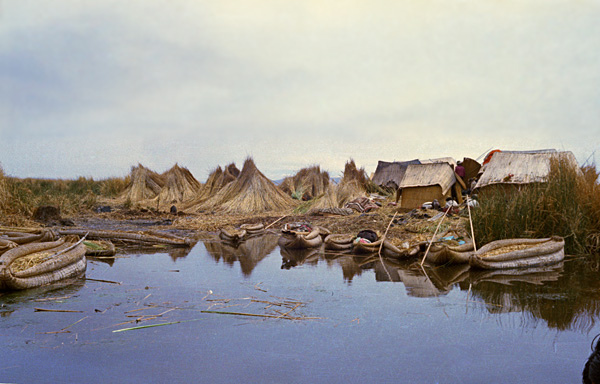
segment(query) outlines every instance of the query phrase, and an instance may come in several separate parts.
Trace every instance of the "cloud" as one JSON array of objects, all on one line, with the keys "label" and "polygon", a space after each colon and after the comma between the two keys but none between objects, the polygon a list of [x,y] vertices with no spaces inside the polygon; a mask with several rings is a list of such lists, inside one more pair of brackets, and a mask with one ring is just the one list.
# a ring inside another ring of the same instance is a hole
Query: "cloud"
[{"label": "cloud", "polygon": [[[3,88],[0,113],[0,160],[7,172],[25,176],[73,177],[83,173],[101,177],[121,174],[139,161],[157,170],[166,169],[176,161],[198,173],[200,178],[217,165],[254,156],[260,168],[273,177],[316,163],[334,173],[351,157],[372,169],[378,160],[403,160],[417,157],[476,156],[491,147],[518,149],[565,146],[582,159],[594,151],[599,144],[582,137],[599,133],[600,72],[596,64],[600,41],[599,6],[589,3],[568,4],[533,2],[360,1],[341,2],[277,1],[127,1],[82,2],[73,0],[52,0],[52,6],[42,10],[36,2],[24,0],[4,4],[3,33],[0,37],[0,80]],[[60,148],[63,156],[57,156],[52,148]]]}]

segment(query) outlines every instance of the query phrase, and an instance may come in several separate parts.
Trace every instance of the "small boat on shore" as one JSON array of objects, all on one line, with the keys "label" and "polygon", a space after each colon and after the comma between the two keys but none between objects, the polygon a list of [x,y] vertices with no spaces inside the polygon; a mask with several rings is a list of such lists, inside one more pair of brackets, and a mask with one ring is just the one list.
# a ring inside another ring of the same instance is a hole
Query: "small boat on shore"
[{"label": "small boat on shore", "polygon": [[562,237],[555,236],[541,239],[509,239],[494,241],[487,244],[471,255],[469,263],[472,268],[487,269],[505,269],[516,268],[539,267],[556,264],[564,259],[564,240]]},{"label": "small boat on shore", "polygon": [[116,250],[115,246],[111,241],[107,240],[86,240],[83,242],[86,247],[86,256],[91,257],[100,257],[113,256],[116,254]]},{"label": "small boat on shore", "polygon": [[341,251],[350,251],[353,247],[353,243],[356,236],[348,234],[329,234],[324,240],[324,247],[326,250]]},{"label": "small boat on shore", "polygon": [[472,240],[468,239],[464,244],[455,244],[444,242],[432,244],[425,258],[425,260],[431,264],[437,265],[450,264],[467,264],[474,252],[474,245]]},{"label": "small boat on shore", "polygon": [[219,238],[224,241],[231,243],[237,243],[243,241],[247,236],[247,231],[243,229],[238,229],[231,227],[225,227],[220,229],[219,234]]},{"label": "small boat on shore", "polygon": [[0,290],[19,290],[39,287],[83,274],[86,269],[86,247],[82,240],[76,241],[69,237],[50,242],[30,243],[13,248],[4,253],[0,258]]},{"label": "small boat on shore", "polygon": [[323,244],[323,240],[320,229],[319,227],[312,227],[306,224],[299,226],[295,224],[290,225],[286,224],[282,230],[282,233],[278,241],[278,245],[283,248],[294,249],[303,249],[319,247]]}]

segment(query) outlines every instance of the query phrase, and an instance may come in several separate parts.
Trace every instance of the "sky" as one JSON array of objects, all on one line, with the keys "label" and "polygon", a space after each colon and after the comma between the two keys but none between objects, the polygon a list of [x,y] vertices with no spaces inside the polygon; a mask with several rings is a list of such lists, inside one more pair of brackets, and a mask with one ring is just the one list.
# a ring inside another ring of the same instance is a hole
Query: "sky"
[{"label": "sky", "polygon": [[91,177],[95,179],[126,176],[137,163],[162,173],[176,164],[188,168],[201,183],[215,167],[234,162],[240,167],[249,155],[265,175],[275,180],[316,164],[336,178],[350,158],[371,174],[379,162],[443,157],[478,158],[494,147],[506,150],[555,149],[572,151],[581,165],[600,158],[600,1],[567,0],[364,0],[258,0],[248,1],[168,0],[89,1],[75,0],[0,0],[0,164],[5,174],[18,177],[64,178]]}]

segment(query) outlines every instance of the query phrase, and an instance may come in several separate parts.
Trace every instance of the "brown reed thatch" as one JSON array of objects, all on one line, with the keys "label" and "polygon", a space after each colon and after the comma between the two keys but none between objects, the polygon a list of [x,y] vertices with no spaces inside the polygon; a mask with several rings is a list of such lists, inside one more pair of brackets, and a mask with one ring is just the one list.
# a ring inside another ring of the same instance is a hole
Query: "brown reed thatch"
[{"label": "brown reed thatch", "polygon": [[292,209],[295,205],[294,201],[263,174],[259,171],[251,158],[247,158],[240,174],[238,178],[224,187],[214,196],[199,207],[201,210],[210,209],[226,213],[236,213],[240,214],[255,213],[262,213],[270,211],[280,212]]},{"label": "brown reed thatch", "polygon": [[290,195],[294,198],[304,200],[310,200],[323,194],[330,186],[330,178],[327,172],[321,170],[319,165],[315,165],[310,167],[304,168],[298,171],[296,175],[290,177],[286,177],[281,184],[280,187],[283,191]]},{"label": "brown reed thatch", "polygon": [[382,187],[397,190],[403,178],[409,164],[420,164],[420,160],[416,159],[415,160],[400,162],[391,162],[379,161],[375,172],[372,178],[373,183]]},{"label": "brown reed thatch", "polygon": [[132,202],[139,202],[154,198],[160,193],[165,184],[165,177],[139,164],[131,168],[130,180],[131,179],[130,183],[122,196]]},{"label": "brown reed thatch", "polygon": [[176,163],[172,168],[163,174],[166,181],[164,186],[157,197],[154,199],[158,210],[169,210],[172,205],[188,201],[194,198],[201,187],[201,185],[187,168],[182,168]]},{"label": "brown reed thatch", "polygon": [[431,163],[427,164],[421,164],[409,165],[400,186],[402,191],[401,206],[403,208],[411,209],[420,207],[424,202],[431,201],[435,199],[444,204],[445,199],[452,196],[452,189],[457,181],[456,177],[451,165],[447,163]]}]

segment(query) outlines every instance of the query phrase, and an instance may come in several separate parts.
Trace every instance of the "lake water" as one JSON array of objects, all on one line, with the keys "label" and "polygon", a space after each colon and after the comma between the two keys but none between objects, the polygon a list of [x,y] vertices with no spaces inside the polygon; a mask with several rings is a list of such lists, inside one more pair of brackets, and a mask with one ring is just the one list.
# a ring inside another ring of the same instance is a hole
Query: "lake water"
[{"label": "lake water", "polygon": [[[470,272],[467,267],[420,268],[418,263],[396,263],[317,251],[300,254],[283,251],[276,245],[276,237],[267,236],[235,249],[211,239],[199,242],[190,250],[153,250],[122,254],[111,263],[89,259],[86,278],[120,283],[89,280],[70,285],[1,295],[0,341],[4,347],[0,361],[0,382],[29,383],[164,383],[168,382],[247,383],[575,383],[581,382],[581,371],[590,352],[590,344],[600,328],[596,322],[600,312],[600,280],[597,272],[587,271],[579,260],[571,260],[549,269],[524,271],[517,275]],[[167,323],[161,326],[114,332],[124,328]],[[35,309],[68,310],[78,312],[48,312]],[[259,316],[233,315],[229,313],[252,314]],[[162,316],[146,321],[152,314]]]}]

